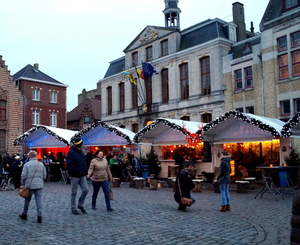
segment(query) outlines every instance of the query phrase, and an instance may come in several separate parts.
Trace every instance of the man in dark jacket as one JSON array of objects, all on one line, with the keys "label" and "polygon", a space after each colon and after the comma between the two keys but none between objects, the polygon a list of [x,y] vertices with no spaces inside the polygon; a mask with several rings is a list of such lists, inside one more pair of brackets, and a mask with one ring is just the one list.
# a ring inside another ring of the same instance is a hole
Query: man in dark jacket
[{"label": "man in dark jacket", "polygon": [[298,179],[296,188],[293,199],[292,212],[291,227],[292,225],[291,232],[291,245],[300,245],[300,170],[298,173]]},{"label": "man in dark jacket", "polygon": [[78,201],[78,205],[77,208],[81,210],[82,213],[86,213],[86,211],[83,206],[86,197],[88,193],[88,186],[86,176],[88,171],[87,166],[85,162],[85,157],[83,152],[81,149],[81,147],[83,143],[82,139],[78,138],[76,138],[73,145],[70,149],[68,153],[66,161],[67,161],[68,174],[69,174],[71,186],[71,210],[72,214],[74,214],[78,215],[79,213],[77,209],[76,208],[76,198],[78,186],[79,185],[82,191],[82,193]]},{"label": "man in dark jacket", "polygon": [[184,197],[191,199],[193,204],[195,201],[195,199],[191,197],[190,190],[195,187],[195,186],[191,178],[190,178],[188,170],[184,169],[180,171],[180,173],[176,180],[175,186],[175,190],[174,197],[175,201],[179,204],[178,210],[186,211],[186,205],[182,205],[181,202],[181,198]]}]

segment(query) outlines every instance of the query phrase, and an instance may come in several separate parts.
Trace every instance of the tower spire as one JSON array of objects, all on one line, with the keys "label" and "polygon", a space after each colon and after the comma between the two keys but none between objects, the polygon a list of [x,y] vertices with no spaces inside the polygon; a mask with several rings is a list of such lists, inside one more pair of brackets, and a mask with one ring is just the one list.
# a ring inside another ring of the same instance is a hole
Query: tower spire
[{"label": "tower spire", "polygon": [[163,11],[163,12],[165,16],[165,27],[169,27],[176,28],[180,29],[180,16],[181,11],[178,7],[178,0],[165,0],[165,8]]}]

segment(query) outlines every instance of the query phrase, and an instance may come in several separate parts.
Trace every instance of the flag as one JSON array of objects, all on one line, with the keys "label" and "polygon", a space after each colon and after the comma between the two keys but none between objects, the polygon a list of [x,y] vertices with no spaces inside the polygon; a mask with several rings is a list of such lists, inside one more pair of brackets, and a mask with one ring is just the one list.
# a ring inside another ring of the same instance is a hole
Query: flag
[{"label": "flag", "polygon": [[136,69],[136,71],[139,77],[143,79],[145,78],[144,73],[141,69]]},{"label": "flag", "polygon": [[143,72],[145,77],[152,77],[154,72],[154,67],[149,63],[142,63]]},{"label": "flag", "polygon": [[137,85],[137,83],[135,79],[134,79],[132,74],[130,72],[126,71],[124,71],[125,76],[129,81],[131,83],[135,85]]}]

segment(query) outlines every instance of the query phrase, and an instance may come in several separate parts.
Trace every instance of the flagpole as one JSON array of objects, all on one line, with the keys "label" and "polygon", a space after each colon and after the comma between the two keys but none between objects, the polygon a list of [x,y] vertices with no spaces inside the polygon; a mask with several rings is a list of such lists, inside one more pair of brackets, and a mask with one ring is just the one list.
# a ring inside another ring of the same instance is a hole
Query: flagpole
[{"label": "flagpole", "polygon": [[142,93],[141,91],[144,101],[145,104],[146,102],[146,98],[141,85],[140,78],[139,73],[138,75],[137,69],[135,63],[133,63],[134,65],[135,70],[138,78],[138,80],[140,84],[141,89]]}]

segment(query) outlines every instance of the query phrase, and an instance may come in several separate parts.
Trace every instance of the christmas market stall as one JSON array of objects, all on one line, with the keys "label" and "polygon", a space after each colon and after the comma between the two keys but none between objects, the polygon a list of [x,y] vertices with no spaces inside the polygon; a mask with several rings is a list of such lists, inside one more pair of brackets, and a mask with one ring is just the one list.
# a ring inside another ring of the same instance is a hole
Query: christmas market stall
[{"label": "christmas market stall", "polygon": [[284,122],[278,119],[269,118],[247,113],[243,113],[236,111],[229,111],[207,124],[200,130],[196,133],[205,141],[209,141],[214,145],[212,154],[213,158],[214,166],[219,166],[220,160],[217,156],[220,151],[225,150],[231,152],[233,161],[231,163],[232,175],[240,176],[244,176],[250,173],[255,174],[256,168],[258,166],[264,165],[273,166],[282,164],[283,156],[280,146],[284,145],[289,141],[282,137],[281,132]]},{"label": "christmas market stall", "polygon": [[[170,170],[170,166],[175,166],[175,158],[180,157],[184,168],[188,164],[189,158],[193,158],[194,166],[190,166],[190,168],[194,167],[197,171],[197,175],[203,171],[211,171],[210,144],[207,142],[202,142],[199,138],[199,136],[195,134],[199,129],[205,125],[205,124],[199,122],[187,121],[173,119],[159,118],[143,128],[134,136],[134,141],[140,145],[141,149],[146,148],[145,151],[153,150],[158,156],[161,166],[161,170],[158,177],[163,178],[172,177]],[[144,147],[148,145],[148,147]]]}]

